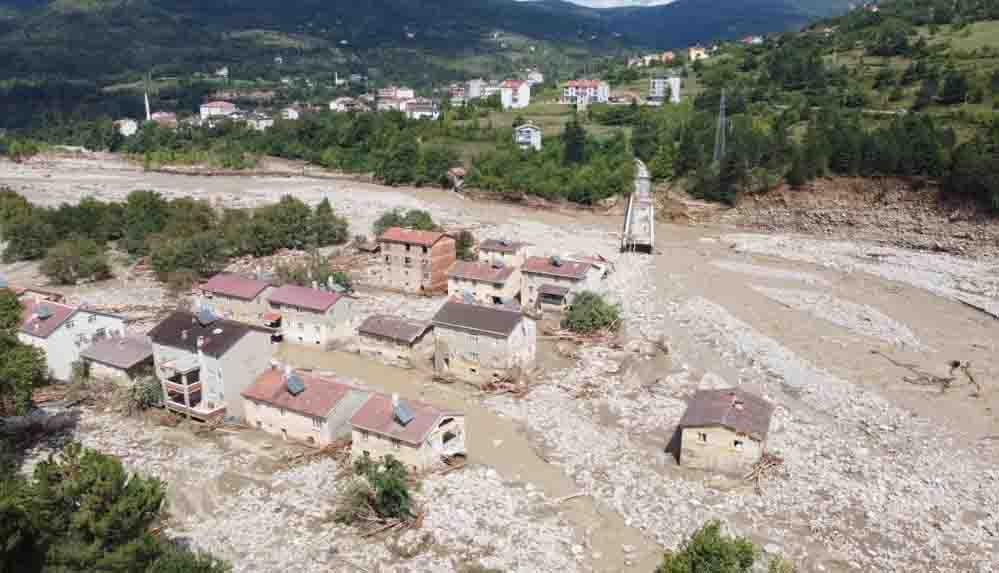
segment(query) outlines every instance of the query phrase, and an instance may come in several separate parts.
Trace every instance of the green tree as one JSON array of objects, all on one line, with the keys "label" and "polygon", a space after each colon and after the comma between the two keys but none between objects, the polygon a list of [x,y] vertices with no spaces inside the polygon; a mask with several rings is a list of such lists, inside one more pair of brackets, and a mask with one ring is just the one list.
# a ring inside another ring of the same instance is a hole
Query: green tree
[{"label": "green tree", "polygon": [[342,244],[348,240],[349,228],[347,220],[337,215],[334,211],[328,199],[324,198],[316,208],[311,218],[311,231],[315,245],[320,247],[329,245]]},{"label": "green tree", "polygon": [[564,165],[580,164],[584,161],[586,152],[586,134],[584,129],[578,122],[575,116],[566,124],[561,136],[563,145],[563,152],[562,161]]},{"label": "green tree", "polygon": [[132,254],[145,254],[147,250],[146,237],[161,232],[167,225],[169,218],[169,206],[166,200],[158,193],[154,191],[133,191],[127,196],[124,212],[125,229],[123,243],[125,250]]},{"label": "green tree", "polygon": [[655,180],[659,181],[670,180],[674,177],[675,171],[675,164],[677,157],[677,152],[676,145],[671,141],[663,141],[659,145],[656,151],[648,165],[651,177]]},{"label": "green tree", "polygon": [[953,69],[945,78],[944,83],[939,95],[939,102],[945,105],[952,105],[964,103],[968,96],[970,87],[968,82],[964,75],[959,71]]},{"label": "green tree", "polygon": [[562,321],[562,327],[578,333],[590,334],[607,329],[616,330],[620,324],[620,313],[617,307],[608,303],[598,294],[589,291],[585,291],[576,296]]},{"label": "green tree", "polygon": [[151,266],[160,281],[165,281],[177,273],[190,273],[198,277],[210,276],[216,272],[224,259],[223,242],[214,229],[189,235],[172,236],[166,233],[155,236],[155,240],[150,241],[152,245],[149,257]]},{"label": "green tree", "polygon": [[21,322],[22,312],[22,306],[15,292],[9,288],[0,288],[0,336],[5,335],[14,335]]},{"label": "green tree", "polygon": [[455,237],[456,255],[459,260],[468,261],[475,261],[475,256],[474,250],[475,244],[475,239],[473,234],[467,230],[460,230]]},{"label": "green tree", "polygon": [[3,261],[10,262],[24,260],[36,260],[42,258],[47,250],[56,239],[58,233],[47,220],[45,209],[32,208],[22,217],[13,219],[5,223],[3,229],[3,237],[7,244],[3,254]]},{"label": "green tree", "polygon": [[31,398],[33,390],[44,385],[47,381],[47,368],[43,351],[37,348],[22,343],[15,337],[22,318],[22,306],[15,293],[7,288],[0,288],[0,416],[26,414],[31,405]]},{"label": "green tree", "polygon": [[40,267],[40,271],[53,282],[66,285],[73,285],[82,280],[103,280],[111,277],[111,270],[106,253],[102,245],[90,239],[70,239],[58,243],[49,249]]},{"label": "green tree", "polygon": [[386,230],[392,227],[398,227],[417,230],[435,230],[438,228],[429,212],[422,210],[414,209],[404,212],[397,209],[393,209],[382,214],[373,224],[373,232],[376,236],[380,236]]},{"label": "green tree", "polygon": [[721,524],[717,521],[711,521],[704,525],[689,538],[683,542],[679,550],[675,552],[667,552],[661,565],[656,569],[656,573],[750,573],[755,560],[756,551],[752,543],[744,538],[729,538],[721,534]]}]

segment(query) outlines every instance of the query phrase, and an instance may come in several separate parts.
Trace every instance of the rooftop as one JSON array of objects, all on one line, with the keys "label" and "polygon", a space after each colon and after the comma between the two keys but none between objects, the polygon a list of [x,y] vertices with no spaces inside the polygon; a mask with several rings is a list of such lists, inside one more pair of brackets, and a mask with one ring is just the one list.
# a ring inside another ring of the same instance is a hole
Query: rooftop
[{"label": "rooftop", "polygon": [[151,359],[153,355],[152,345],[149,339],[145,337],[118,337],[106,338],[96,342],[81,352],[81,357],[109,366],[123,370],[127,370],[143,362]]},{"label": "rooftop", "polygon": [[771,403],[759,396],[739,389],[731,389],[703,390],[698,391],[691,400],[679,424],[680,428],[689,428],[720,426],[741,434],[745,434],[756,440],[764,440],[768,432],[774,407]]},{"label": "rooftop", "polygon": [[246,335],[254,331],[270,335],[270,330],[260,327],[216,317],[211,323],[200,322],[197,315],[186,311],[174,311],[149,332],[149,336],[153,343],[196,353],[198,349],[198,339],[203,338],[202,352],[217,357],[222,355]]},{"label": "rooftop", "polygon": [[444,417],[461,415],[460,413],[441,410],[429,404],[411,400],[400,400],[400,405],[404,406],[413,417],[404,427],[395,417],[392,397],[384,394],[373,393],[365,403],[352,417],[350,421],[353,427],[386,437],[395,439],[414,446],[422,444],[431,431],[435,429]]},{"label": "rooftop", "polygon": [[200,286],[203,291],[224,296],[246,300],[252,300],[258,296],[267,287],[271,286],[269,282],[234,274],[222,273],[214,276],[208,281]]},{"label": "rooftop", "polygon": [[325,312],[341,298],[341,294],[295,285],[284,285],[274,290],[267,299],[273,304],[285,305],[318,312]]},{"label": "rooftop", "polygon": [[428,323],[414,321],[388,315],[371,315],[358,328],[358,334],[380,337],[407,344],[413,344],[431,327]]},{"label": "rooftop", "polygon": [[456,261],[452,266],[448,273],[448,277],[497,284],[504,284],[516,271],[515,267],[507,265],[497,267],[490,263],[482,262]]},{"label": "rooftop", "polygon": [[479,244],[479,250],[484,251],[510,253],[514,253],[527,246],[529,246],[529,243],[512,241],[504,239],[486,239]]},{"label": "rooftop", "polygon": [[432,319],[433,326],[438,327],[451,328],[504,337],[509,336],[524,318],[520,312],[492,306],[486,306],[453,301],[447,301]]},{"label": "rooftop", "polygon": [[602,80],[588,79],[582,79],[578,80],[570,80],[565,84],[569,87],[599,87],[603,82]]},{"label": "rooftop", "polygon": [[590,262],[585,262],[562,259],[555,257],[529,257],[524,264],[521,270],[525,273],[541,274],[545,275],[578,280],[582,280],[592,266]]},{"label": "rooftop", "polygon": [[331,378],[315,376],[295,371],[290,374],[296,381],[301,383],[304,389],[296,393],[289,392],[288,385],[289,375],[276,368],[271,368],[259,375],[254,383],[240,393],[243,397],[268,404],[291,411],[315,417],[326,418],[344,396],[346,396],[354,387]]},{"label": "rooftop", "polygon": [[430,247],[446,235],[439,231],[430,231],[406,229],[398,227],[393,227],[386,230],[378,239],[381,242],[390,242],[408,244],[413,244]]},{"label": "rooftop", "polygon": [[78,308],[51,301],[44,301],[36,302],[30,299],[21,300],[22,309],[20,330],[24,333],[41,338],[46,338],[54,332],[76,312]]}]

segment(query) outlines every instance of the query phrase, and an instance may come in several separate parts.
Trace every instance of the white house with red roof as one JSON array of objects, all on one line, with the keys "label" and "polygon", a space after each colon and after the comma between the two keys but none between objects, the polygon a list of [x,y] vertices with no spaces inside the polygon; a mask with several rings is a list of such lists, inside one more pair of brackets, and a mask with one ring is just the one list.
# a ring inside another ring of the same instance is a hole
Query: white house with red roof
[{"label": "white house with red roof", "polygon": [[21,322],[17,335],[20,342],[42,349],[45,353],[50,376],[58,380],[67,381],[71,378],[73,364],[81,359],[81,352],[92,344],[105,338],[125,335],[125,319],[120,316],[101,312],[81,306],[71,306],[49,300],[21,298],[22,312]]},{"label": "white house with red roof", "polygon": [[204,121],[214,117],[229,117],[235,115],[239,111],[233,103],[225,101],[213,101],[204,103],[200,107],[200,118]]},{"label": "white house with red roof", "polygon": [[200,297],[194,301],[193,309],[195,312],[207,306],[216,316],[233,320],[255,324],[267,321],[264,315],[270,310],[267,298],[274,289],[270,282],[257,278],[252,278],[230,273],[220,273],[199,286]]},{"label": "white house with red roof", "polygon": [[605,81],[593,79],[581,79],[579,80],[570,80],[563,86],[562,103],[567,104],[590,103],[608,103],[610,96],[610,85]]},{"label": "white house with red roof", "polygon": [[273,290],[267,298],[270,309],[267,317],[270,323],[279,326],[283,340],[298,344],[328,347],[336,341],[344,339],[352,335],[351,322],[354,316],[353,299],[344,294],[294,285],[284,285]]},{"label": "white house with red roof", "polygon": [[519,80],[506,80],[500,84],[500,92],[501,104],[503,109],[518,109],[527,107],[530,103],[531,89],[531,85],[527,81]]}]

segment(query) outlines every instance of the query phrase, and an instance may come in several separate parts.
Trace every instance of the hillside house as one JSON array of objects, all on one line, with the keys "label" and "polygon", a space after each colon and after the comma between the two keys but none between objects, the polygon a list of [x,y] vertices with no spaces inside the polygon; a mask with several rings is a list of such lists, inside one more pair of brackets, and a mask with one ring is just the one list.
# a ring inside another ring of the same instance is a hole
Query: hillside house
[{"label": "hillside house", "polygon": [[415,92],[413,89],[405,87],[390,86],[378,90],[377,95],[378,99],[406,100],[415,98]]},{"label": "hillside house", "polygon": [[680,102],[680,91],[682,82],[681,78],[674,76],[657,76],[650,78],[649,99],[662,101],[668,99],[674,104]]},{"label": "hillside house", "polygon": [[491,304],[498,305],[511,304],[519,300],[521,284],[520,273],[518,267],[506,265],[502,260],[497,258],[489,262],[456,261],[448,273],[448,296],[487,305]]},{"label": "hillside house", "polygon": [[230,102],[224,101],[212,101],[200,105],[200,117],[202,121],[206,121],[212,118],[223,118],[230,117],[236,114],[238,110],[236,106]]},{"label": "hillside house", "polygon": [[282,109],[282,118],[289,121],[294,121],[299,120],[304,110],[296,106],[290,106]]},{"label": "hillside house", "polygon": [[536,151],[541,151],[542,147],[542,130],[538,127],[529,123],[514,128],[514,142],[519,146],[521,150],[525,150],[532,149]]},{"label": "hillside house", "polygon": [[269,281],[227,273],[222,273],[214,276],[199,287],[200,297],[195,301],[193,310],[197,311],[204,307],[209,308],[216,316],[253,324],[260,324],[269,310],[267,299],[274,288]]},{"label": "hillside house", "polygon": [[123,336],[125,329],[125,319],[120,316],[101,312],[81,306],[72,306],[53,301],[40,299],[20,298],[22,309],[21,320],[17,336],[22,343],[36,347],[44,351],[50,375],[56,380],[65,381],[70,380],[73,364],[81,359],[81,352],[95,342],[113,336]]},{"label": "hillside house", "polygon": [[240,392],[252,383],[258,374],[269,367],[272,352],[270,331],[264,328],[217,317],[208,308],[195,313],[176,310],[151,330],[149,336],[153,344],[154,370],[163,390],[165,408],[203,420],[223,416],[241,419],[245,416]]},{"label": "hillside house", "polygon": [[357,329],[358,337],[355,349],[361,354],[375,357],[390,363],[404,365],[412,365],[424,356],[429,358],[433,351],[433,338],[429,334],[431,327],[429,323],[388,315],[377,314],[368,317]]},{"label": "hillside house", "polygon": [[158,111],[151,114],[150,120],[160,126],[171,129],[175,129],[179,124],[177,115],[175,113]]},{"label": "hillside house", "polygon": [[142,336],[114,336],[98,340],[81,352],[81,358],[89,367],[91,377],[119,382],[129,382],[135,380],[143,375],[152,373],[153,365],[153,349],[151,341],[147,338]]},{"label": "hillside house", "polygon": [[249,127],[257,131],[265,131],[273,126],[275,121],[272,116],[260,113],[250,113],[245,115],[243,119]]},{"label": "hillside house", "polygon": [[352,435],[351,460],[355,461],[367,454],[373,459],[380,459],[386,455],[391,455],[415,472],[422,472],[442,464],[445,459],[466,453],[467,434],[464,414],[438,408],[429,404],[413,400],[404,400],[395,395],[373,393],[359,410],[351,417]]},{"label": "hillside house", "polygon": [[244,403],[245,419],[247,424],[287,440],[297,440],[321,447],[328,445],[338,439],[351,435],[350,419],[368,398],[369,392],[329,377],[317,376],[273,365],[259,375],[253,383],[241,392]]},{"label": "hillside house", "polygon": [[432,100],[425,98],[419,98],[405,101],[403,109],[408,119],[425,119],[436,120],[439,116],[439,111],[436,104]]},{"label": "hillside house", "polygon": [[517,267],[521,267],[527,258],[530,244],[525,242],[518,242],[505,239],[486,239],[479,244],[478,251],[478,260],[481,262],[492,263],[498,260],[507,266]]},{"label": "hillside house", "polygon": [[467,170],[463,167],[453,167],[448,169],[447,173],[448,181],[453,189],[460,192],[464,187],[465,179],[467,175]]},{"label": "hillside house", "polygon": [[353,299],[343,294],[295,285],[284,285],[273,290],[267,298],[270,308],[267,318],[272,325],[278,325],[284,341],[297,344],[316,345],[326,348],[339,339],[345,338],[351,335],[350,322],[353,317]]},{"label": "hillside house", "polygon": [[484,79],[478,78],[476,79],[468,80],[465,97],[469,100],[483,98],[483,88],[486,83]]},{"label": "hillside house", "polygon": [[675,60],[676,56],[673,51],[666,51],[661,54],[660,58],[662,63],[666,64],[670,64]]},{"label": "hillside house", "polygon": [[360,107],[358,102],[354,98],[348,97],[339,97],[329,103],[329,110],[340,113],[344,113],[357,110]]},{"label": "hillside house", "polygon": [[575,296],[581,292],[594,289],[603,273],[590,262],[564,259],[554,256],[552,257],[531,257],[527,259],[521,269],[523,280],[521,295],[524,309],[561,311],[571,304]]},{"label": "hillside house", "polygon": [[537,339],[535,322],[524,316],[518,311],[503,307],[482,305],[453,301],[447,301],[433,318],[435,348],[434,353],[435,370],[441,376],[452,377],[474,383],[494,381],[507,378],[518,378],[522,372],[532,369],[535,363]]},{"label": "hillside house", "polygon": [[679,463],[684,466],[698,469],[742,474],[749,470],[760,458],[764,451],[774,406],[762,397],[739,389],[699,390],[691,400],[679,424],[680,442]]},{"label": "hillside house", "polygon": [[545,79],[544,74],[538,70],[529,70],[526,76],[526,80],[529,85],[533,87],[534,85],[543,84]]},{"label": "hillside house", "polygon": [[520,80],[505,80],[500,86],[501,105],[504,110],[526,108],[530,103],[531,90],[528,82]]},{"label": "hillside house", "polygon": [[378,239],[384,263],[384,279],[388,287],[412,293],[421,293],[444,292],[447,287],[447,272],[456,259],[456,248],[454,239],[442,232],[413,230],[394,227],[386,230]]},{"label": "hillside house", "polygon": [[586,79],[581,80],[569,80],[563,87],[561,102],[564,104],[593,103],[608,103],[610,96],[610,87],[608,83],[602,80]]},{"label": "hillside house", "polygon": [[699,60],[703,60],[708,58],[709,56],[707,48],[700,46],[692,46],[688,48],[688,60],[691,62],[695,62]]},{"label": "hillside house", "polygon": [[138,133],[139,125],[137,121],[129,118],[117,120],[113,123],[115,128],[122,137],[130,137]]}]

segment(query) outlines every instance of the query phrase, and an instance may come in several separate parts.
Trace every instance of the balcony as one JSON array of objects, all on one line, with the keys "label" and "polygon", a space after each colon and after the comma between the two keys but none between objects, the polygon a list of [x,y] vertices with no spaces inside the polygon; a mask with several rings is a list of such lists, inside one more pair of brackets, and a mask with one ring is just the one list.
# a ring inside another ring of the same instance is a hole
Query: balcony
[{"label": "balcony", "polygon": [[189,407],[182,403],[171,400],[167,400],[163,402],[167,409],[201,420],[207,420],[224,415],[226,408],[224,404],[211,408],[200,402],[196,405]]}]

